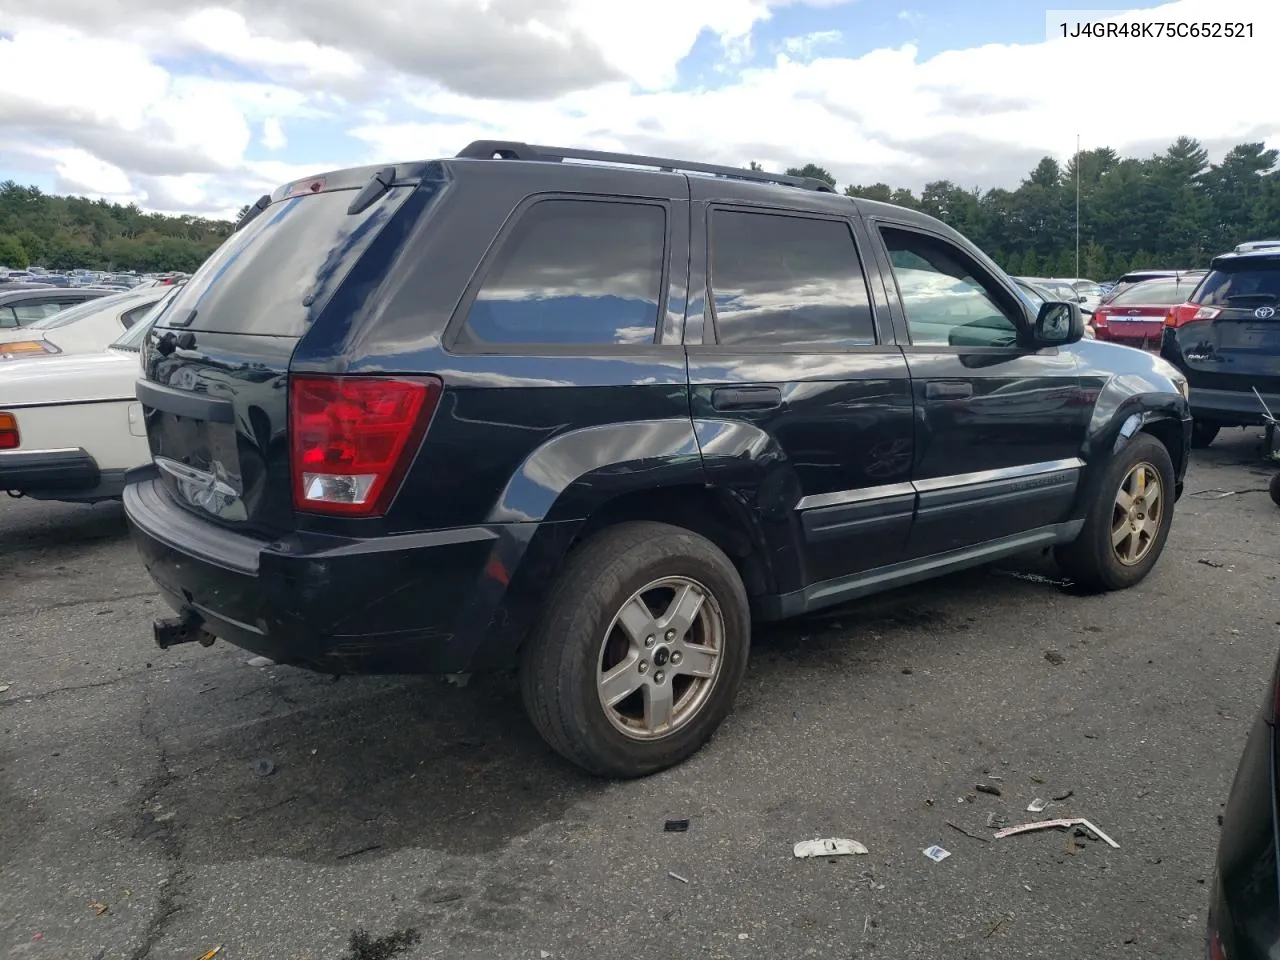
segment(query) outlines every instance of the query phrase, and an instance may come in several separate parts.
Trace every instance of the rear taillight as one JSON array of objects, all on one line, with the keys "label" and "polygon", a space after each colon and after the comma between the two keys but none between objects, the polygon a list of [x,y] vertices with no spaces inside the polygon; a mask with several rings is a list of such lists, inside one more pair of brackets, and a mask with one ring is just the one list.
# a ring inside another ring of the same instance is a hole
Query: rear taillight
[{"label": "rear taillight", "polygon": [[1177,328],[1191,321],[1212,319],[1222,312],[1216,308],[1201,307],[1193,303],[1184,303],[1171,307],[1165,318],[1165,326]]},{"label": "rear taillight", "polygon": [[60,353],[59,349],[47,341],[41,340],[29,340],[25,341],[13,341],[6,343],[0,343],[0,359],[17,359],[26,357],[51,355]]},{"label": "rear taillight", "polygon": [[1094,312],[1092,321],[1095,328],[1100,327],[1107,327],[1109,318],[1108,311],[1104,308],[1100,308]]},{"label": "rear taillight", "polygon": [[349,516],[377,516],[386,512],[423,437],[442,391],[442,382],[434,377],[403,378],[291,375],[289,379],[289,420],[291,463],[295,508],[310,512]]},{"label": "rear taillight", "polygon": [[17,449],[20,445],[20,436],[17,423],[16,416],[10,413],[0,413],[0,449]]},{"label": "rear taillight", "polygon": [[1210,927],[1207,933],[1206,944],[1206,956],[1207,960],[1228,960],[1226,953],[1217,930]]}]

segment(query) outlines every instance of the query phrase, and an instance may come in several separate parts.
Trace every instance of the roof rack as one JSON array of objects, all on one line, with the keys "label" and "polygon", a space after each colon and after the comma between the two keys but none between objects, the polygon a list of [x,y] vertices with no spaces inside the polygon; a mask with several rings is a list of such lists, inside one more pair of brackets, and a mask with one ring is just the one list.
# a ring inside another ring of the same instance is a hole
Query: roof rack
[{"label": "roof rack", "polygon": [[835,193],[834,187],[822,180],[712,164],[649,156],[529,144],[514,141],[476,140],[455,155],[461,159],[496,159],[553,162],[572,160],[656,168],[663,172],[694,172],[732,179],[790,186],[821,192]]}]

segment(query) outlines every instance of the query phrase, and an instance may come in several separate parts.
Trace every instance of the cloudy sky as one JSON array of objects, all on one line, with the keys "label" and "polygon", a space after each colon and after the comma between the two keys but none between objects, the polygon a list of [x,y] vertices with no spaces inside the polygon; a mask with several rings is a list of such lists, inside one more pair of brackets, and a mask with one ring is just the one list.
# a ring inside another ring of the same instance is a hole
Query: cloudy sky
[{"label": "cloudy sky", "polygon": [[1180,0],[1162,5],[1095,0],[1075,7],[1129,11],[1128,20],[1251,21],[1254,39],[1046,40],[1046,4],[1020,0],[384,0],[368,5],[342,0],[0,0],[0,176],[47,189],[135,202],[150,210],[226,215],[280,183],[333,167],[451,155],[474,138],[498,137],[782,168],[812,160],[829,168],[842,183],[883,181],[915,188],[941,177],[969,186],[1014,186],[1042,155],[1070,156],[1076,140],[1144,156],[1183,134],[1200,138],[1215,156],[1245,139],[1280,147],[1280,112],[1270,90],[1243,82],[1249,63],[1270,63],[1280,36],[1280,4],[1272,0]]}]

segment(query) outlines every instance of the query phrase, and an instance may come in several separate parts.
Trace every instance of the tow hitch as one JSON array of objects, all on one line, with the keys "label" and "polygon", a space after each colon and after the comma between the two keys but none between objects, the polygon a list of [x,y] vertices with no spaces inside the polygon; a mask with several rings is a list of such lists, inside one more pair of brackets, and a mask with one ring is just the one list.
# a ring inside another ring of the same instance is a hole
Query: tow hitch
[{"label": "tow hitch", "polygon": [[156,644],[159,648],[164,649],[177,645],[196,641],[204,647],[212,646],[216,638],[203,627],[203,618],[194,610],[186,609],[177,617],[158,619],[153,622],[153,631]]}]

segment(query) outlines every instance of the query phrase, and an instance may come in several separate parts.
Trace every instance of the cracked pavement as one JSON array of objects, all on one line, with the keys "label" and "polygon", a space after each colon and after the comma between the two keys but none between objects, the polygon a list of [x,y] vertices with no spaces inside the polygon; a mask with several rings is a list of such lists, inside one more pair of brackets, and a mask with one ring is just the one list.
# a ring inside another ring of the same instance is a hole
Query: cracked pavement
[{"label": "cracked pavement", "polygon": [[[1148,581],[1128,593],[1083,598],[1053,582],[1054,567],[1038,557],[898,591],[792,624],[760,628],[736,711],[709,746],[682,767],[639,782],[607,783],[585,777],[549,753],[526,723],[509,678],[479,679],[461,690],[433,678],[330,678],[281,667],[256,667],[228,644],[157,651],[148,625],[163,609],[130,546],[119,507],[0,501],[0,785],[0,958],[191,960],[221,944],[220,959],[339,960],[359,927],[376,937],[413,927],[422,937],[402,957],[587,958],[666,953],[691,957],[1199,957],[1221,805],[1277,651],[1280,512],[1262,491],[1271,473],[1254,453],[1256,431],[1229,431],[1195,459],[1164,558]],[[1088,816],[1120,843],[1120,850],[1050,832],[981,843],[946,825],[989,837],[988,814],[1028,821],[1027,802],[1074,791],[1045,815]],[[795,841],[830,836],[860,839],[871,854],[831,861],[793,859]],[[688,833],[663,833],[664,819],[691,817]],[[921,854],[935,842],[953,853],[939,864]],[[974,791],[979,781],[999,787],[1000,797]]]}]

